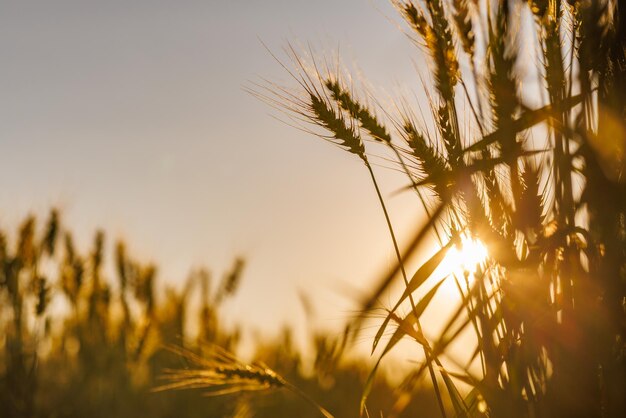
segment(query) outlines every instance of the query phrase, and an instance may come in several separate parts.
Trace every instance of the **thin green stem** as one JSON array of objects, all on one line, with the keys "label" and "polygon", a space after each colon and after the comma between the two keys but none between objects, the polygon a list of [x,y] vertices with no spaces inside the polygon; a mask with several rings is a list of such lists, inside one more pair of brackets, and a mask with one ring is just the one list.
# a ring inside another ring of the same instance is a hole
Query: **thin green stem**
[{"label": "thin green stem", "polygon": [[[372,168],[366,158],[364,161],[365,165],[371,177],[373,183],[380,203],[383,210],[396,255],[404,282],[408,289],[409,283],[404,266],[404,265],[392,224],[383,198],[379,186]],[[438,404],[442,415],[445,418],[447,417],[443,403],[442,397],[439,389],[438,384],[428,349],[424,346],[422,346],[430,375],[437,399]],[[409,293],[409,299],[411,306],[411,308],[415,316],[416,323],[419,333],[423,335],[421,325],[417,313],[414,300],[411,293]],[[434,360],[438,363],[437,359]]]}]

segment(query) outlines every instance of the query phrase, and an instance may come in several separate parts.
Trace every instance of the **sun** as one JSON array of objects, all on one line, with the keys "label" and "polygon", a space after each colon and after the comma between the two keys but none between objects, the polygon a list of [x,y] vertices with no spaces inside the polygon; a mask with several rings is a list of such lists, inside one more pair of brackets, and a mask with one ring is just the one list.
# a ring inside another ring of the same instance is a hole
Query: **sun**
[{"label": "sun", "polygon": [[446,269],[452,273],[459,273],[457,272],[474,274],[476,272],[478,265],[484,262],[488,256],[488,252],[486,246],[479,240],[463,235],[460,244],[452,247],[447,253],[444,262]]}]

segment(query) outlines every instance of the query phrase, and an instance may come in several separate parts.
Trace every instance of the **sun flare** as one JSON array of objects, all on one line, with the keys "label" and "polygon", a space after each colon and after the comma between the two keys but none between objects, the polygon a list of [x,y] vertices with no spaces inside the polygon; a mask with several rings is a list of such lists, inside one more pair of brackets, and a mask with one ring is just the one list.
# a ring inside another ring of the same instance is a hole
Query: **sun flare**
[{"label": "sun flare", "polygon": [[479,240],[473,239],[463,234],[460,245],[454,246],[448,251],[444,262],[447,268],[451,273],[460,272],[466,272],[471,274],[475,273],[479,264],[485,261],[488,256],[488,252],[486,246]]}]

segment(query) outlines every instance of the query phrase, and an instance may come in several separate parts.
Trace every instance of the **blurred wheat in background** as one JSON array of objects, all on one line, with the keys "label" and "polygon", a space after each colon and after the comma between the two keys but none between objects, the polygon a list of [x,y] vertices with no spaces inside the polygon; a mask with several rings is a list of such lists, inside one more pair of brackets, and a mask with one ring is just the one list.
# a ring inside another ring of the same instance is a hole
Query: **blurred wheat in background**
[{"label": "blurred wheat in background", "polygon": [[[320,409],[311,397],[345,416],[357,416],[359,398],[368,368],[356,359],[338,364],[337,339],[320,331],[313,332],[310,338],[311,361],[297,349],[290,328],[275,338],[262,337],[253,346],[252,365],[242,363],[229,353],[239,350],[241,326],[234,325],[220,314],[221,305],[236,293],[245,272],[244,259],[236,259],[218,282],[206,269],[193,270],[181,288],[165,287],[157,280],[157,267],[133,260],[125,243],[117,242],[111,255],[107,254],[104,232],[97,232],[90,249],[75,248],[72,233],[61,223],[60,214],[54,209],[43,226],[29,215],[15,233],[0,232],[0,349],[0,404],[3,417],[134,417],[142,415],[154,417],[232,417],[319,416]],[[386,410],[391,407],[392,389],[386,379],[379,379],[374,392],[376,409]],[[267,397],[251,396],[248,392],[286,387],[289,393],[270,392]],[[411,410],[427,409],[433,404],[418,398],[413,402]],[[201,392],[161,391],[167,389],[201,387]],[[204,396],[225,394],[232,393],[229,397]]]}]

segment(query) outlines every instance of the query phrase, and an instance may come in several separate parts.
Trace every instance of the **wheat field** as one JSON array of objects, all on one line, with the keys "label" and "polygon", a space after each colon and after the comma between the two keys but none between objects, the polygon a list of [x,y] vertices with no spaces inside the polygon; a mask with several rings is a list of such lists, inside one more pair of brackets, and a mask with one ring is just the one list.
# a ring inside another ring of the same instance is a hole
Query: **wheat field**
[{"label": "wheat field", "polygon": [[[417,104],[408,97],[379,98],[337,57],[317,54],[313,47],[286,46],[281,54],[267,50],[292,82],[285,84],[263,80],[248,87],[248,92],[276,110],[283,122],[337,146],[361,164],[379,204],[396,260],[372,285],[339,335],[310,330],[311,357],[296,350],[289,328],[273,341],[258,341],[251,359],[238,357],[241,326],[227,326],[220,312],[223,301],[234,297],[245,271],[245,261],[237,258],[218,281],[206,270],[193,271],[181,289],[165,288],[156,281],[157,267],[131,259],[125,242],[116,243],[110,263],[116,280],[105,270],[105,233],[97,232],[91,248],[78,250],[55,209],[42,228],[29,216],[15,233],[0,234],[0,329],[0,406],[10,417],[137,416],[212,416],[253,417],[275,416],[376,417],[543,417],[620,418],[626,416],[626,100],[626,6],[618,0],[390,0],[397,11],[397,26],[427,64],[419,78],[427,103]],[[394,193],[415,194],[427,217],[408,242],[400,242],[389,202]],[[453,289],[438,333],[426,332],[423,317],[440,303],[443,288]],[[384,361],[399,351],[400,343],[410,345],[413,361],[403,363],[401,379],[388,378]],[[404,180],[391,191],[380,183],[380,169],[399,172]],[[373,325],[374,331],[368,339],[373,362],[367,363],[353,349]],[[424,245],[434,240],[438,247],[428,254]]]}]

